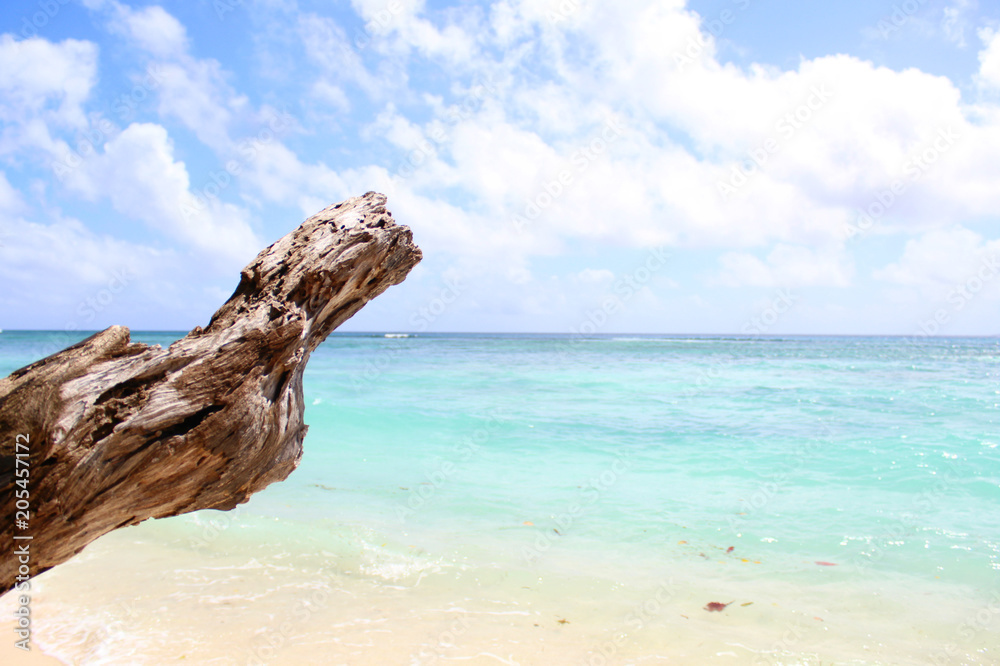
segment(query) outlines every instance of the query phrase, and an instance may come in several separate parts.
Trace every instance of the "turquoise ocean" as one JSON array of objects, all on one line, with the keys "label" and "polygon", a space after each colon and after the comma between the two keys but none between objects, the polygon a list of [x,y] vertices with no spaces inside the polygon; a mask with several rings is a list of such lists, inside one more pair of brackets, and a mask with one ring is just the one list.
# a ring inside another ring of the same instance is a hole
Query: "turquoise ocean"
[{"label": "turquoise ocean", "polygon": [[[71,663],[251,663],[548,664],[716,663],[745,664],[999,664],[1000,634],[1000,340],[993,338],[607,336],[335,333],[312,354],[305,377],[307,437],[300,467],[285,481],[271,486],[231,513],[205,511],[113,532],[90,546],[78,558],[39,577],[38,639],[47,652]],[[42,356],[61,333],[6,331],[0,334],[0,372],[4,375]],[[184,334],[133,332],[133,340],[166,346]]]}]

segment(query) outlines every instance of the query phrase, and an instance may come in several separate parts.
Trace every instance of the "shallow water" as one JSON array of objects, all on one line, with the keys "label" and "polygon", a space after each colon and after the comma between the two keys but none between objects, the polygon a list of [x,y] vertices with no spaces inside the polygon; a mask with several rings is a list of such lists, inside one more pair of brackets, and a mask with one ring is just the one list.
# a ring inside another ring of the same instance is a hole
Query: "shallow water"
[{"label": "shallow water", "polygon": [[[229,514],[208,511],[142,525],[105,536],[70,563],[38,577],[37,641],[66,660],[81,663],[156,663],[184,659],[207,663],[762,663],[1000,663],[1000,346],[997,339],[600,337],[449,335],[405,337],[334,335],[315,352],[305,373],[308,433],[300,469]],[[0,333],[0,372],[8,372],[36,357],[43,334]],[[168,344],[180,334],[137,334],[138,340]],[[736,602],[717,614],[703,609],[709,601]]]}]

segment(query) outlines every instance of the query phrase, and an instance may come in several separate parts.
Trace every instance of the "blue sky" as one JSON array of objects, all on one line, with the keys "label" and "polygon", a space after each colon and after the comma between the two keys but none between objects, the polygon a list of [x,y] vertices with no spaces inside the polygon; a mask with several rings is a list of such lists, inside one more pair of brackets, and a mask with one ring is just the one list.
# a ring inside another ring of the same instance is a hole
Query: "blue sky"
[{"label": "blue sky", "polygon": [[184,330],[205,322],[236,286],[239,270],[263,248],[330,203],[371,190],[385,192],[397,221],[410,226],[426,257],[408,279],[367,306],[342,330],[802,334],[995,335],[1000,325],[1000,6],[974,0],[815,3],[732,0],[679,1],[501,0],[497,2],[229,0],[154,3],[111,0],[14,0],[0,13],[0,328],[90,330],[121,323],[136,329]]}]

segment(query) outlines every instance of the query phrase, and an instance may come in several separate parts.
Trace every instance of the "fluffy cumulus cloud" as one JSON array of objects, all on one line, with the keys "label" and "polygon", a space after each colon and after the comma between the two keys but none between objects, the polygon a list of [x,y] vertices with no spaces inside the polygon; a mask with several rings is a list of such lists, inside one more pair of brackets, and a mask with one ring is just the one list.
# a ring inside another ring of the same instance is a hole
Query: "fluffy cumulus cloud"
[{"label": "fluffy cumulus cloud", "polygon": [[[387,68],[435,67],[456,77],[446,94],[423,94],[424,106],[386,101],[362,134],[374,143],[385,142],[394,158],[338,172],[389,175],[395,204],[436,249],[497,260],[476,266],[518,285],[535,279],[530,271],[508,269],[586,242],[637,249],[664,244],[721,250],[712,284],[767,287],[787,285],[847,288],[857,284],[850,230],[864,214],[876,233],[906,237],[948,227],[965,218],[992,214],[1000,205],[1000,164],[990,157],[1000,151],[1000,127],[994,107],[963,98],[960,83],[915,69],[893,70],[847,54],[805,59],[792,69],[724,64],[704,21],[680,0],[668,3],[525,2],[502,0],[482,12],[430,13],[421,2],[354,2],[365,24],[360,45],[332,20],[312,15],[299,20],[308,55],[322,70],[326,87],[338,101],[345,85],[358,85],[377,102]],[[994,36],[986,30],[978,80],[985,85],[997,79]],[[945,18],[951,39],[959,40],[969,9],[959,2]],[[324,165],[305,165],[286,154],[287,173],[305,174]],[[296,179],[276,179],[292,189]]]},{"label": "fluffy cumulus cloud", "polygon": [[[655,242],[755,246],[778,242],[806,245],[824,251],[845,241],[845,224],[884,189],[902,178],[910,191],[896,203],[885,223],[926,229],[940,223],[943,210],[952,215],[981,213],[1000,203],[1000,195],[986,189],[996,174],[987,157],[999,147],[995,130],[967,120],[958,87],[947,79],[913,70],[897,72],[846,55],[803,61],[796,70],[742,69],[715,61],[715,43],[683,3],[634,4],[626,7],[578,3],[567,14],[559,2],[544,10],[511,3],[495,4],[493,13],[472,27],[453,23],[436,30],[464,30],[480,35],[482,59],[464,66],[471,90],[478,81],[492,81],[482,98],[458,95],[455,105],[431,104],[432,120],[418,124],[390,105],[368,128],[371,135],[382,137],[409,159],[401,185],[420,197],[443,185],[463,190],[472,209],[493,211],[496,218],[530,217],[537,235],[586,236],[635,246]],[[360,61],[347,66],[340,39],[325,40],[344,72],[366,71]],[[407,40],[415,53],[429,54],[419,34],[398,28],[392,39]],[[395,17],[399,26],[415,20],[419,7],[408,6]],[[526,65],[540,67],[549,77],[525,77]],[[375,15],[374,5],[359,5],[367,19]],[[606,133],[609,118],[617,118],[615,132]],[[591,57],[572,57],[570,45]],[[614,224],[615,215],[629,219],[629,225]],[[491,40],[507,48],[491,52]],[[941,145],[942,131],[951,142]]]},{"label": "fluffy cumulus cloud", "polygon": [[966,34],[971,22],[970,12],[976,8],[977,0],[953,0],[949,5],[943,8],[941,26],[942,30],[947,38],[961,48],[967,47]]},{"label": "fluffy cumulus cloud", "polygon": [[298,18],[296,27],[309,61],[320,67],[320,75],[313,85],[315,91],[321,94],[325,91],[338,90],[345,85],[355,86],[368,97],[382,99],[390,92],[398,89],[401,83],[399,72],[390,67],[380,72],[372,72],[366,66],[359,51],[365,50],[373,38],[379,36],[370,27],[351,35],[337,22],[331,18],[309,13]]},{"label": "fluffy cumulus cloud", "polygon": [[[434,145],[422,171],[468,191],[470,197],[509,216],[544,207],[534,228],[639,245],[657,240],[697,244],[759,246],[785,242],[826,257],[817,270],[804,273],[805,283],[847,284],[844,260],[833,255],[844,242],[846,224],[887,189],[897,187],[882,229],[903,232],[924,230],[998,208],[1000,192],[989,187],[999,176],[993,155],[1000,147],[996,126],[970,117],[958,86],[948,79],[914,70],[894,71],[844,54],[803,61],[795,70],[743,69],[716,61],[714,40],[683,3],[625,3],[628,7],[579,3],[556,31],[559,15],[505,2],[492,14],[494,37],[508,43],[523,35],[524,49],[508,48],[500,61],[484,64],[481,74],[502,77],[503,90],[474,113],[451,126],[442,141],[427,140],[403,117],[377,121],[388,140],[398,145]],[[600,135],[599,117],[617,112],[626,128],[601,155],[573,152]],[[552,75],[544,85],[517,75],[532,49],[544,54]],[[581,125],[573,137],[546,136],[547,115]],[[543,189],[557,178],[562,161],[579,187],[564,187],[556,202]],[[988,49],[983,56],[982,77],[989,81],[993,59]],[[570,42],[593,57],[575,60],[568,55]],[[796,265],[789,252],[778,250],[782,264]],[[612,223],[616,209],[629,225]],[[573,171],[573,155],[580,157],[580,174]],[[558,107],[574,109],[571,117]]]},{"label": "fluffy cumulus cloud", "polygon": [[908,310],[918,314],[911,328],[923,335],[966,333],[996,334],[996,315],[1000,301],[1000,239],[989,240],[966,228],[956,227],[931,231],[907,242],[902,256],[896,261],[877,271],[874,276],[885,284],[895,303],[909,305]]},{"label": "fluffy cumulus cloud", "polygon": [[475,31],[468,29],[476,26],[471,22],[465,25],[450,23],[440,28],[423,16],[427,5],[423,0],[352,0],[352,5],[365,22],[361,39],[383,36],[398,37],[382,44],[390,50],[404,53],[412,50],[426,57],[439,58],[453,64],[468,63],[477,52]]},{"label": "fluffy cumulus cloud", "polygon": [[12,186],[3,172],[0,172],[0,213],[6,214],[17,213],[22,209],[23,205],[22,197],[16,189]]},{"label": "fluffy cumulus cloud", "polygon": [[[932,231],[907,242],[902,257],[897,261],[876,272],[877,277],[892,284],[917,287],[931,291],[937,291],[950,288],[978,278],[991,282],[1000,277],[1000,240],[986,240],[979,234],[960,226],[953,228]],[[989,291],[1000,294],[1000,279]]]},{"label": "fluffy cumulus cloud", "polygon": [[239,207],[222,203],[218,197],[197,196],[190,191],[190,181],[185,165],[175,159],[173,146],[163,126],[136,122],[105,144],[103,152],[91,156],[66,176],[66,184],[90,199],[109,198],[115,210],[130,219],[140,221],[163,234],[174,238],[204,254],[219,256],[238,266],[254,256],[261,244]]},{"label": "fluffy cumulus cloud", "polygon": [[76,130],[88,124],[85,105],[97,80],[98,47],[90,42],[71,39],[56,43],[40,38],[18,40],[7,34],[0,36],[0,121],[2,128],[0,139],[0,155],[10,155],[26,148],[51,149],[59,132]]},{"label": "fluffy cumulus cloud", "polygon": [[[183,26],[159,6],[135,11],[118,3],[101,4],[111,30],[145,53],[114,100],[94,99],[101,68],[100,49],[92,42],[69,39],[57,43],[41,37],[19,40],[5,34],[0,40],[0,156],[10,168],[0,180],[0,250],[4,257],[3,281],[10,310],[25,313],[48,308],[42,316],[47,327],[64,328],[63,319],[79,329],[91,328],[111,312],[110,303],[87,305],[85,299],[97,294],[107,298],[108,282],[121,289],[123,279],[131,285],[114,303],[131,303],[130,312],[143,312],[161,325],[171,325],[155,308],[169,299],[171,305],[160,309],[184,320],[189,303],[202,301],[207,289],[215,294],[263,245],[246,208],[232,202],[236,193],[196,187],[166,127],[156,122],[128,122],[159,93],[161,118],[178,118],[222,151],[231,151],[226,110],[240,106],[240,98],[222,86],[218,62],[194,60],[186,52],[188,41]],[[88,222],[62,211],[82,204],[110,208],[97,225],[107,230],[98,234]],[[167,278],[182,275],[193,293],[181,296]]]},{"label": "fluffy cumulus cloud", "polygon": [[62,217],[57,212],[48,216],[56,218],[48,223],[35,222],[21,217],[4,219],[11,234],[6,244],[9,258],[3,265],[4,278],[13,281],[25,274],[33,275],[31,298],[43,304],[62,300],[67,286],[93,288],[111,280],[116,274],[148,276],[149,266],[163,264],[156,258],[157,252],[143,246],[92,233],[79,220]]},{"label": "fluffy cumulus cloud", "polygon": [[768,255],[764,261],[749,253],[728,252],[719,257],[723,269],[717,279],[720,284],[727,286],[787,287],[824,286],[844,287],[850,285],[853,268],[837,253],[819,253],[804,247],[779,244]]},{"label": "fluffy cumulus cloud", "polygon": [[231,126],[248,108],[246,96],[235,93],[228,84],[225,73],[219,61],[209,58],[199,59],[192,56],[189,51],[190,43],[185,27],[173,16],[161,7],[155,5],[140,9],[134,9],[115,0],[100,3],[101,13],[107,17],[109,29],[124,38],[141,56],[147,64],[146,70],[150,91],[157,96],[159,113],[163,117],[180,121],[182,125],[194,132],[200,141],[222,154],[232,147]]},{"label": "fluffy cumulus cloud", "polygon": [[235,116],[245,104],[245,99],[233,93],[224,82],[219,63],[212,60],[189,60],[178,63],[168,62],[154,65],[160,114],[174,118],[193,131],[200,141],[223,154],[234,145],[229,130]]},{"label": "fluffy cumulus cloud", "polygon": [[[980,40],[979,69],[963,81],[911,68],[894,70],[846,53],[803,58],[790,67],[726,63],[705,19],[681,1],[502,0],[432,11],[423,0],[352,0],[353,17],[331,11],[299,11],[294,3],[262,3],[245,9],[268,36],[283,25],[284,41],[258,36],[263,49],[279,43],[284,60],[296,63],[279,82],[236,77],[233,63],[194,56],[193,32],[161,6],[133,7],[117,0],[86,0],[109,32],[137,54],[137,68],[156,72],[149,118],[122,120],[58,186],[88,201],[107,201],[118,214],[185,248],[235,263],[262,243],[252,221],[256,210],[289,208],[308,215],[331,201],[371,189],[387,191],[397,217],[412,225],[436,275],[456,270],[471,284],[463,301],[485,317],[489,296],[509,290],[528,313],[554,307],[576,322],[581,301],[566,294],[599,292],[616,274],[591,260],[596,252],[619,252],[640,258],[649,248],[667,246],[705,254],[700,286],[761,289],[784,287],[862,289],[873,281],[893,289],[919,289],[963,279],[958,266],[984,259],[998,242],[968,229],[1000,211],[1000,104],[1000,35],[976,22],[975,4],[956,0],[939,17],[938,35],[958,46]],[[87,106],[98,76],[98,48],[89,42],[3,39],[0,43],[0,120],[5,124],[0,155],[22,154],[30,144],[50,160],[64,159],[79,131],[92,128],[101,114]],[[303,124],[246,145],[239,137],[268,125],[270,106],[280,96],[294,101]],[[207,147],[213,170],[235,158],[239,169],[216,196],[205,196],[204,179],[190,157]],[[857,266],[858,232],[885,253],[876,268]],[[669,285],[646,285],[651,308]],[[542,268],[567,257],[558,276]],[[494,315],[517,308],[499,298]],[[747,7],[733,2],[736,19]],[[0,180],[0,207],[8,197]]]},{"label": "fluffy cumulus cloud", "polygon": [[979,82],[982,87],[994,90],[1000,90],[1000,33],[994,29],[987,27],[980,30],[979,35],[984,44],[984,49],[979,53],[980,69]]},{"label": "fluffy cumulus cloud", "polygon": [[65,332],[53,339],[51,346],[37,351],[41,357],[73,342],[69,337],[75,331],[91,330],[115,323],[130,324],[165,304],[164,298],[169,292],[163,277],[182,269],[183,263],[175,254],[137,243],[94,232],[78,219],[66,216],[57,208],[34,210],[19,200],[12,210],[8,202],[0,201],[0,283],[6,286],[0,293],[0,304],[8,314],[8,324],[18,313],[37,328]]},{"label": "fluffy cumulus cloud", "polygon": [[159,6],[152,6],[136,10],[116,2],[108,3],[113,17],[110,25],[113,30],[125,36],[140,48],[159,58],[175,58],[183,56],[187,49],[188,40],[184,26],[174,17]]}]

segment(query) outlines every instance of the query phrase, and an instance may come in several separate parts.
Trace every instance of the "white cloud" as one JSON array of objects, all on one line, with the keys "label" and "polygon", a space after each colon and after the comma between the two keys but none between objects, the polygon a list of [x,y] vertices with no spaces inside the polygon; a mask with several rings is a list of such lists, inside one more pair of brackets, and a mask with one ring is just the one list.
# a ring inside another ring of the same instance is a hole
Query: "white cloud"
[{"label": "white cloud", "polygon": [[379,77],[368,71],[344,29],[332,19],[314,14],[306,14],[298,18],[297,28],[309,60],[320,66],[324,76],[321,80],[331,87],[335,87],[342,83],[354,83],[368,96],[374,98],[383,98],[392,88],[398,88],[400,81],[383,74]]},{"label": "white cloud", "polygon": [[889,311],[897,313],[894,323],[896,327],[909,320],[908,332],[916,331],[923,335],[946,334],[997,334],[997,307],[1000,302],[1000,239],[989,240],[966,228],[957,226],[949,229],[931,231],[916,239],[908,241],[900,258],[874,273],[874,277],[885,284],[884,296],[892,306]]},{"label": "white cloud", "polygon": [[180,22],[161,7],[156,5],[137,10],[116,2],[111,4],[114,15],[111,26],[116,31],[125,35],[140,48],[156,57],[165,59],[182,57],[186,53],[188,42],[185,28]]},{"label": "white cloud", "polygon": [[[959,82],[913,69],[897,71],[844,54],[802,60],[792,68],[723,64],[701,18],[681,1],[564,2],[560,0],[497,0],[486,10],[431,12],[421,0],[352,0],[369,33],[349,33],[336,20],[317,14],[286,13],[303,67],[287,84],[298,88],[305,118],[321,117],[349,133],[368,102],[377,105],[358,145],[333,146],[328,124],[303,128],[316,142],[271,140],[258,147],[239,179],[239,194],[248,205],[294,206],[307,215],[336,200],[371,189],[388,191],[396,217],[413,227],[424,249],[496,286],[519,285],[516,293],[542,310],[550,305],[573,311],[561,296],[604,274],[577,264],[558,279],[539,267],[546,257],[580,249],[672,245],[724,251],[709,281],[735,286],[853,286],[853,267],[845,247],[847,223],[898,180],[907,185],[877,225],[880,234],[951,240],[955,223],[1000,211],[1000,111],[988,93],[970,104]],[[219,244],[254,252],[259,246],[246,212],[213,199],[193,216],[179,216],[179,206],[197,190],[160,125],[136,124],[108,136],[108,145],[70,177],[75,190],[97,200],[106,197],[119,212],[204,253]],[[112,1],[104,3],[110,26],[159,66],[158,113],[179,121],[225,160],[233,154],[239,132],[261,118],[219,61],[193,58],[184,26],[159,6],[133,9]],[[14,95],[0,102],[21,109],[17,138],[57,155],[58,129],[69,121],[34,117]],[[17,83],[48,112],[75,107],[78,126],[86,129],[85,93],[73,104],[58,85],[65,73],[35,91],[33,80]],[[879,278],[900,286],[920,286],[932,261],[909,247],[903,258],[879,272]],[[984,91],[1000,90],[1000,37],[984,28],[978,83]],[[969,8],[967,0],[954,0],[937,32],[961,41]],[[765,161],[724,197],[719,190],[753,155]],[[533,207],[538,211],[520,231],[510,220]],[[493,81],[485,95],[469,96],[477,79]],[[605,122],[616,113],[623,128],[610,139]],[[97,74],[83,67],[81,90],[90,90]],[[959,137],[943,150],[934,148],[943,132]],[[934,159],[912,177],[913,160],[924,160],[930,150]]]},{"label": "white cloud", "polygon": [[131,219],[140,220],[160,233],[176,239],[206,255],[223,259],[227,263],[223,270],[241,267],[254,256],[263,244],[249,225],[244,211],[215,197],[196,199],[190,188],[189,176],[184,163],[174,159],[172,142],[163,126],[147,123],[137,123],[129,126],[122,133],[105,144],[103,152],[92,155],[66,176],[66,185],[93,200],[107,197],[117,211]]},{"label": "white cloud", "polygon": [[612,271],[605,269],[597,269],[587,268],[577,273],[574,277],[574,280],[582,284],[593,285],[598,285],[607,284],[613,281],[615,276]]},{"label": "white cloud", "polygon": [[237,112],[246,108],[248,102],[244,96],[237,95],[227,86],[219,62],[212,60],[185,60],[179,63],[164,63],[157,66],[159,104],[158,109],[162,115],[176,118],[193,131],[201,142],[222,154],[232,149],[233,141],[230,136],[230,127]]},{"label": "white cloud", "polygon": [[756,287],[795,287],[828,286],[845,287],[850,285],[853,270],[844,256],[833,253],[820,254],[807,248],[778,244],[764,261],[751,254],[730,252],[722,255],[719,260],[723,270],[715,280],[724,286],[737,287],[749,286]]},{"label": "white cloud", "polygon": [[24,203],[21,196],[17,190],[15,190],[9,182],[4,172],[0,171],[0,215],[5,215],[16,214],[24,209]]},{"label": "white cloud", "polygon": [[[249,225],[247,211],[213,197],[196,200],[185,164],[174,158],[174,145],[161,125],[135,122],[123,130],[99,114],[87,114],[86,104],[97,79],[97,48],[92,43],[70,40],[55,44],[39,38],[16,42],[5,35],[0,38],[0,122],[4,123],[0,153],[52,168],[68,189],[94,201],[109,200],[116,211],[131,220],[140,221],[164,236],[220,262],[219,271],[239,270],[263,245]],[[221,69],[215,61],[193,61],[177,49],[184,49],[183,27],[158,8],[136,13],[113,2],[110,7],[128,22],[158,53],[180,57],[183,64],[167,63],[154,68],[156,79],[143,89],[159,88],[163,114],[178,116],[219,151],[233,149],[226,133],[231,117],[228,110],[241,107],[241,99],[223,86]],[[0,184],[0,204],[17,202],[5,177]],[[157,26],[168,30],[158,37],[151,36]],[[169,40],[170,48],[155,39]]]},{"label": "white cloud", "polygon": [[460,25],[449,24],[440,29],[429,20],[420,16],[425,8],[425,0],[396,0],[387,3],[383,0],[352,0],[352,5],[365,22],[364,38],[371,39],[397,34],[399,38],[389,49],[407,51],[412,48],[428,58],[442,58],[452,64],[467,64],[477,53],[474,36]]},{"label": "white cloud", "polygon": [[969,14],[976,9],[977,0],[953,0],[952,4],[943,9],[942,29],[947,39],[961,48],[966,48],[965,34],[970,24]]},{"label": "white cloud", "polygon": [[271,141],[257,146],[254,158],[247,165],[241,177],[246,185],[246,190],[261,201],[291,205],[296,205],[305,214],[310,215],[330,204],[353,195],[343,176],[322,163],[312,164],[303,163],[296,154],[281,142]]},{"label": "white cloud", "polygon": [[979,53],[980,67],[978,81],[982,87],[1000,91],[1000,33],[991,28],[982,28],[978,34],[985,46]]},{"label": "white cloud", "polygon": [[[450,127],[441,125],[440,130],[445,139],[440,150],[428,158],[429,166],[417,166],[418,177],[438,177],[440,171],[445,182],[458,184],[467,191],[474,192],[484,208],[502,207],[520,209],[543,188],[545,180],[557,180],[559,172],[570,167],[567,160],[556,147],[548,144],[536,133],[499,118],[491,118],[486,114]],[[421,131],[418,136],[410,137],[399,145],[406,150],[419,147],[425,143],[434,146],[437,142],[428,140]],[[427,135],[433,134],[434,128],[428,128]],[[450,159],[447,163],[442,158],[442,154]]]},{"label": "white cloud", "polygon": [[[44,212],[45,222],[35,222],[20,216],[0,213],[0,227],[7,231],[0,245],[0,281],[5,287],[0,294],[0,304],[4,315],[0,327],[23,326],[64,331],[93,330],[117,323],[131,325],[140,312],[154,312],[165,305],[164,296],[170,289],[169,278],[183,269],[174,253],[92,232],[80,221],[63,215],[59,210],[46,208]],[[63,335],[53,335],[46,348],[36,350],[39,356],[54,352],[73,341]]]},{"label": "white cloud", "polygon": [[193,263],[186,253],[96,233],[80,221],[42,204],[42,210],[34,216],[45,221],[39,222],[23,216],[0,215],[0,228],[12,232],[3,236],[0,248],[0,298],[1,328],[27,327],[64,332],[55,334],[46,339],[35,352],[39,356],[54,352],[72,343],[73,332],[100,329],[113,324],[121,324],[141,329],[186,327],[204,323],[232,291],[237,274],[231,266],[220,277],[217,266],[201,258]]},{"label": "white cloud", "polygon": [[349,100],[342,88],[322,79],[314,83],[311,91],[313,96],[317,99],[339,111],[348,111],[351,105]]},{"label": "white cloud", "polygon": [[189,40],[185,27],[162,7],[155,5],[137,10],[114,0],[92,4],[90,8],[106,12],[109,29],[116,34],[123,35],[141,56],[141,60],[153,60],[149,70],[156,74],[151,89],[158,95],[158,111],[161,116],[176,119],[195,133],[199,140],[220,154],[231,152],[234,143],[231,137],[234,125],[239,121],[253,116],[247,97],[236,93],[228,83],[226,73],[216,59],[195,59],[189,52]]},{"label": "white cloud", "polygon": [[[0,36],[0,122],[15,126],[23,126],[37,120],[63,128],[77,128],[86,124],[86,116],[83,107],[97,81],[97,46],[90,42],[71,39],[56,43],[39,38],[16,40],[9,34]],[[5,129],[4,144],[20,144],[20,140]]]},{"label": "white cloud", "polygon": [[[707,281],[738,287],[853,287],[854,267],[845,245],[845,225],[895,181],[905,178],[907,189],[878,223],[879,233],[907,236],[947,227],[963,217],[999,210],[1000,124],[989,105],[969,108],[956,82],[913,69],[898,72],[845,54],[804,60],[791,69],[725,66],[717,60],[715,39],[702,33],[700,19],[681,2],[577,3],[576,11],[551,16],[561,3],[502,0],[483,14],[472,12],[429,16],[421,2],[409,2],[359,43],[331,18],[310,14],[296,19],[306,56],[321,72],[306,83],[313,97],[339,110],[354,109],[357,89],[374,102],[389,100],[361,134],[381,157],[345,168],[275,142],[244,178],[248,190],[261,200],[296,205],[307,215],[337,198],[371,189],[387,191],[396,218],[411,226],[426,255],[459,266],[474,284],[487,286],[469,315],[488,323],[522,311],[546,327],[563,325],[592,305],[580,296],[587,279],[601,276],[576,269],[559,278],[544,269],[546,258],[582,247],[682,245],[725,251]],[[727,199],[718,192],[735,167],[771,143],[765,164]],[[594,156],[576,160],[604,131],[606,119],[617,111],[624,130]],[[947,131],[961,137],[912,178],[906,171]],[[450,89],[427,94],[406,75],[419,69],[448,77]],[[540,212],[520,234],[510,220],[541,200]],[[356,0],[354,7],[369,21],[388,4]],[[573,181],[554,197],[547,188],[566,169]],[[467,94],[478,79],[490,79],[492,89],[478,99]],[[665,280],[649,296],[651,302],[677,283]],[[446,49],[437,42],[446,33],[454,38]]]},{"label": "white cloud", "polygon": [[80,285],[84,287],[94,287],[107,280],[117,270],[125,270],[132,274],[148,275],[150,268],[159,262],[156,258],[159,253],[150,248],[104,236],[95,235],[76,219],[63,217],[55,212],[55,220],[46,224],[31,222],[19,217],[6,217],[5,221],[13,233],[5,242],[4,282],[23,283],[25,279],[40,280],[46,285]]},{"label": "white cloud", "polygon": [[[366,137],[381,137],[398,151],[388,166],[393,173],[412,155],[421,164],[398,185],[423,197],[438,197],[443,188],[460,193],[469,225],[508,226],[568,166],[575,181],[544,210],[530,230],[536,242],[518,244],[524,249],[551,248],[557,238],[587,238],[629,245],[677,243],[723,247],[756,247],[777,243],[806,247],[823,256],[845,241],[844,225],[882,190],[906,175],[906,168],[951,127],[962,139],[914,182],[881,225],[883,230],[903,234],[947,224],[954,216],[983,213],[1000,205],[1000,192],[994,187],[1000,166],[988,157],[1000,150],[1000,128],[969,122],[958,87],[946,78],[911,70],[898,72],[844,55],[805,60],[793,71],[725,66],[716,62],[714,39],[700,34],[699,17],[677,2],[652,6],[637,1],[613,6],[582,3],[561,21],[550,21],[547,7],[507,1],[475,25],[452,24],[483,40],[496,39],[507,47],[499,61],[487,56],[451,70],[495,80],[494,90],[454,115],[455,106],[427,97],[433,120],[419,123],[390,106],[366,129]],[[344,37],[330,20],[313,17],[312,56],[346,72],[360,71],[341,48]],[[627,127],[616,142],[578,173],[573,165],[579,149],[600,138],[603,119],[618,109]],[[719,182],[728,182],[733,169],[770,144],[766,164],[726,201],[719,193]],[[411,44],[410,57],[428,56],[417,36],[400,28],[395,36]],[[422,4],[410,3],[398,17],[400,26],[420,14]],[[842,284],[844,277],[831,265],[826,281]],[[371,16],[377,3],[356,3],[365,16]],[[570,56],[569,38],[589,57]],[[538,68],[538,77],[523,77],[524,68]]]},{"label": "white cloud", "polygon": [[875,272],[876,278],[892,284],[909,287],[918,287],[931,292],[940,291],[965,282],[984,266],[995,265],[1000,261],[1000,239],[984,240],[982,236],[966,228],[959,226],[949,229],[935,230],[907,242],[903,254],[898,261],[890,264]]}]

